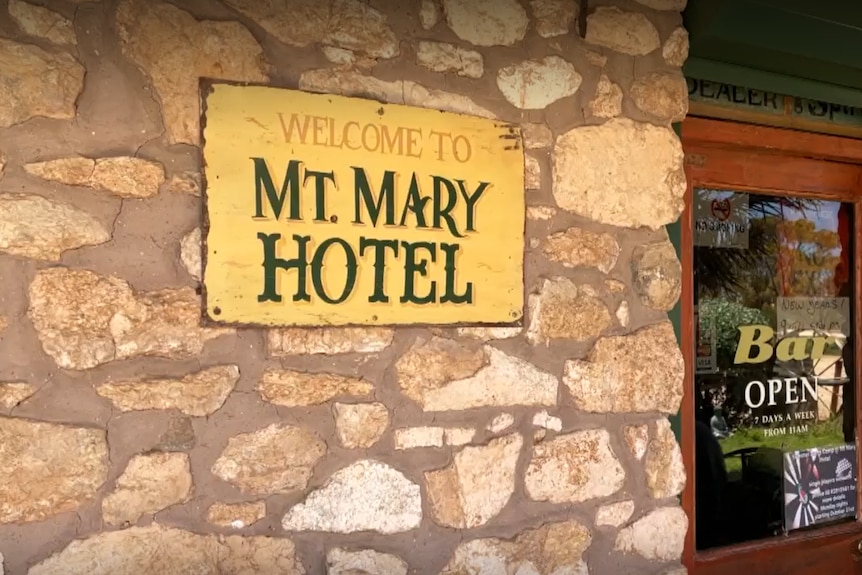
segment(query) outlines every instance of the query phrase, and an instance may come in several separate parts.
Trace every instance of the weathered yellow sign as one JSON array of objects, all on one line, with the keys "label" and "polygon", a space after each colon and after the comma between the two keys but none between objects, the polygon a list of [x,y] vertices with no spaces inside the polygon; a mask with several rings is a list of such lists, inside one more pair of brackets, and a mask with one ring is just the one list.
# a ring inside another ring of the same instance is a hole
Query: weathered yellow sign
[{"label": "weathered yellow sign", "polygon": [[516,126],[474,117],[365,100],[276,88],[215,83],[205,89],[204,168],[205,179],[204,282],[206,315],[215,322],[266,325],[345,325],[510,323],[520,321],[523,307],[524,159],[520,132]]}]

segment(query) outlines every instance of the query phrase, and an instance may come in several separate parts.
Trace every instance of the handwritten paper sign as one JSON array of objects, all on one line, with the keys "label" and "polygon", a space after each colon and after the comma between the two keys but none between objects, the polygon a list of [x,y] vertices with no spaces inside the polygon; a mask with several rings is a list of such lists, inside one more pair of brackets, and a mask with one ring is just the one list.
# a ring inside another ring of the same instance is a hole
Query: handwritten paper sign
[{"label": "handwritten paper sign", "polygon": [[849,298],[843,297],[777,297],[777,320],[779,332],[783,334],[804,331],[849,333],[850,319],[850,309]]},{"label": "handwritten paper sign", "polygon": [[203,274],[206,316],[217,323],[266,325],[343,325],[509,323],[520,321],[523,307],[524,159],[519,128],[502,122],[367,100],[268,87],[214,83],[204,91],[205,263]]}]

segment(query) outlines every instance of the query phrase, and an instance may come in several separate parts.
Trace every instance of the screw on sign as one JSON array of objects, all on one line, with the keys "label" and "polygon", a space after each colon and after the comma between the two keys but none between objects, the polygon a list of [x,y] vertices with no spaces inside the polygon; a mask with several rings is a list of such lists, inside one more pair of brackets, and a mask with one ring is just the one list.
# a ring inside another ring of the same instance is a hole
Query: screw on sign
[{"label": "screw on sign", "polygon": [[713,199],[711,203],[710,209],[712,216],[722,222],[727,220],[731,214],[731,204],[729,199],[725,199],[721,200]]}]

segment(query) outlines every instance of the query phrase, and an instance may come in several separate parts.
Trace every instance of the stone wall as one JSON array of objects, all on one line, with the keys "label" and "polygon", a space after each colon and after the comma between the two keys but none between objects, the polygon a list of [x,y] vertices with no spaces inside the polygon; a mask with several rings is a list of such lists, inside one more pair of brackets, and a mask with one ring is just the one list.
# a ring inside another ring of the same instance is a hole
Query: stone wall
[{"label": "stone wall", "polygon": [[[680,216],[685,188],[681,146],[671,127],[688,109],[681,67],[689,46],[679,13],[686,0],[592,0],[584,11],[572,0],[183,0],[0,0],[0,508],[0,546],[7,574],[107,575],[159,573],[288,574],[677,574],[687,521],[677,498],[686,480],[679,449],[666,418],[681,404],[683,363],[667,314],[680,294],[680,268],[663,227]],[[232,330],[200,327],[200,219],[199,76],[269,83],[491,117],[522,125],[526,151],[526,321],[513,328]]]}]

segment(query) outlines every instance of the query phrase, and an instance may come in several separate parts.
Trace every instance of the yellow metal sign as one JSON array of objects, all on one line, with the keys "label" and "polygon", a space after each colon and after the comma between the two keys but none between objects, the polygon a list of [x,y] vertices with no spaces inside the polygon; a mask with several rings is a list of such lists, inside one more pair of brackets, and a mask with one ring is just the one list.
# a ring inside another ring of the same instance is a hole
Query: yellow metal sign
[{"label": "yellow metal sign", "polygon": [[524,159],[519,128],[498,121],[366,100],[276,88],[215,83],[205,88],[204,139],[205,208],[203,277],[206,315],[214,322],[275,326],[509,323],[521,320],[523,303]]}]

